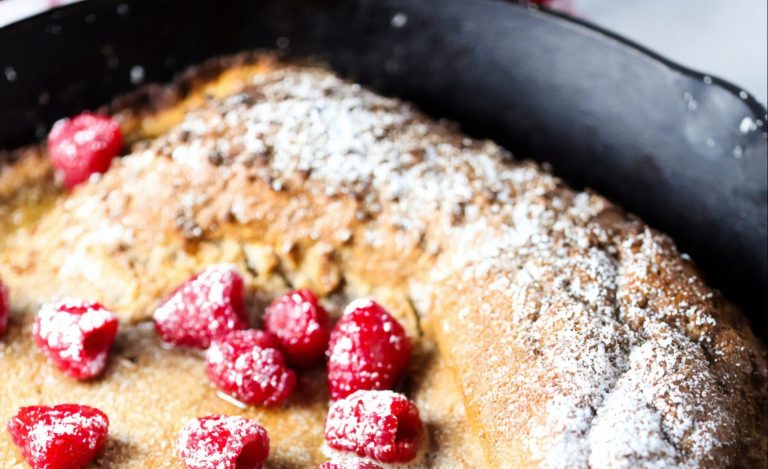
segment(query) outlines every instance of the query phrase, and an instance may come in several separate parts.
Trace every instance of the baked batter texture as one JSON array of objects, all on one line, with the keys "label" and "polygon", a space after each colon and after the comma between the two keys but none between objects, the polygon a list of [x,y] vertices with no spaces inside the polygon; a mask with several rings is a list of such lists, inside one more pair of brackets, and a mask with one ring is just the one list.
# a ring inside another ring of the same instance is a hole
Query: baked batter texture
[{"label": "baked batter texture", "polygon": [[[313,467],[324,461],[322,429],[328,406],[324,369],[301,373],[296,393],[283,408],[239,407],[215,390],[205,377],[202,357],[189,351],[163,349],[151,325],[152,312],[160,300],[190,275],[214,263],[233,262],[245,276],[254,324],[266,304],[287,289],[307,287],[320,294],[330,313],[338,315],[345,301],[366,295],[376,299],[398,318],[415,344],[415,356],[402,388],[419,406],[428,434],[425,454],[415,467],[765,467],[768,450],[768,376],[765,347],[755,338],[745,317],[705,283],[689,259],[667,238],[595,193],[574,190],[534,162],[519,161],[494,143],[465,137],[452,124],[428,118],[409,104],[377,95],[314,64],[282,61],[267,53],[249,53],[211,61],[191,70],[170,85],[146,87],[104,108],[120,122],[131,148],[107,173],[66,194],[59,192],[41,146],[14,151],[0,171],[0,276],[9,288],[13,311],[9,333],[0,340],[0,421],[5,421],[22,405],[73,402],[95,406],[109,415],[112,425],[108,444],[96,467],[182,467],[173,450],[178,433],[189,418],[215,413],[252,417],[268,430],[273,448],[266,467]],[[40,304],[68,296],[99,301],[119,315],[121,329],[105,377],[91,382],[75,382],[53,369],[34,348],[30,328]],[[7,467],[23,464],[7,433],[0,432],[0,458]]]}]

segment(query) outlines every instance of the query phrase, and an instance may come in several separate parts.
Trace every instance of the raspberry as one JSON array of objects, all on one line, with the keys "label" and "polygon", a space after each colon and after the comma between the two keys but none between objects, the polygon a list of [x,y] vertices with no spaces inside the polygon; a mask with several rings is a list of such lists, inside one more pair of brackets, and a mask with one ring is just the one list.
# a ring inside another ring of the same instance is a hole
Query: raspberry
[{"label": "raspberry", "polygon": [[207,374],[211,381],[226,393],[247,404],[276,405],[283,403],[291,394],[296,384],[296,375],[286,365],[276,339],[271,334],[255,330],[234,331],[213,342],[206,354]]},{"label": "raspberry", "polygon": [[111,346],[117,334],[118,322],[113,313],[97,303],[66,299],[59,303],[44,305],[39,312],[33,327],[33,332],[36,345],[52,362],[60,370],[76,379],[89,379],[100,375],[105,369]]},{"label": "raspberry", "polygon": [[177,444],[177,449],[187,469],[260,469],[269,452],[269,440],[266,430],[255,422],[241,417],[213,415],[192,420],[185,425]]},{"label": "raspberry", "polygon": [[371,300],[356,300],[347,306],[344,314],[331,334],[328,355],[328,381],[331,398],[335,400],[345,397],[357,390],[379,390],[392,388],[406,367],[411,354],[411,344],[402,327],[383,307]]},{"label": "raspberry", "polygon": [[90,113],[83,113],[73,118],[61,120],[55,124],[48,137],[48,151],[52,164],[64,177],[64,185],[70,189],[87,180],[93,173],[105,173],[109,168],[113,158],[119,154],[123,144],[121,131],[118,123],[109,117]]},{"label": "raspberry", "polygon": [[274,301],[265,309],[264,323],[265,329],[275,335],[279,340],[288,362],[293,365],[300,366],[309,366],[322,359],[328,346],[329,334],[328,314],[320,304],[314,293],[309,290],[303,289],[287,293]]},{"label": "raspberry", "polygon": [[370,463],[363,461],[345,461],[341,462],[326,462],[321,465],[316,469],[382,469],[380,466]]},{"label": "raspberry", "polygon": [[104,447],[107,437],[109,425],[109,419],[102,411],[91,407],[74,404],[62,404],[54,406],[33,406],[21,408],[18,413],[9,420],[7,428],[14,443],[19,447],[24,458],[33,469],[76,469],[85,468]]},{"label": "raspberry", "polygon": [[244,299],[244,281],[233,265],[221,264],[211,266],[187,280],[166,298],[154,313],[155,326],[163,341],[174,345],[202,349],[208,348],[212,340],[229,332],[246,328],[247,324],[247,317]]},{"label": "raspberry", "polygon": [[380,466],[370,463],[363,461],[346,461],[342,462],[326,462],[321,465],[316,469],[382,469]]},{"label": "raspberry", "polygon": [[0,280],[0,338],[6,332],[8,324],[10,312],[10,308],[7,289]]},{"label": "raspberry", "polygon": [[390,391],[368,391],[362,390],[332,404],[327,417],[324,431],[326,443],[333,449],[353,452],[359,456],[364,456],[385,463],[407,462],[415,457],[420,446],[423,429],[417,407],[403,395]]}]

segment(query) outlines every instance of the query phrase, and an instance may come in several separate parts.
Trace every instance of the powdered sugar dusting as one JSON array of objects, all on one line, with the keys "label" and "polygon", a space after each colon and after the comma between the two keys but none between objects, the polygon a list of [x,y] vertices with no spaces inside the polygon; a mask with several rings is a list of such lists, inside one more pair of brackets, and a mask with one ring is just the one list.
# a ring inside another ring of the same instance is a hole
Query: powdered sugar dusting
[{"label": "powdered sugar dusting", "polygon": [[328,447],[341,451],[346,451],[361,457],[368,457],[378,462],[397,463],[411,463],[415,458],[422,443],[423,431],[417,408],[402,395],[391,391],[376,391],[360,390],[343,399],[335,401],[329,410],[325,426],[325,437]]},{"label": "powdered sugar dusting", "polygon": [[86,416],[76,413],[64,415],[51,422],[41,420],[33,424],[28,436],[29,438],[29,447],[34,457],[39,458],[43,456],[50,448],[54,444],[64,435],[76,436],[82,433],[87,435],[85,443],[88,447],[95,448],[101,435],[107,431],[108,423],[100,415],[92,416]]},{"label": "powdered sugar dusting", "polygon": [[243,302],[243,278],[232,264],[214,264],[194,276],[182,284],[163,301],[156,309],[153,317],[159,333],[165,342],[175,345],[203,349],[207,348],[213,339],[229,332],[245,328],[247,319]]},{"label": "powdered sugar dusting", "polygon": [[343,315],[345,315],[359,309],[370,308],[374,303],[372,299],[366,298],[358,298],[351,301],[344,309]]},{"label": "powdered sugar dusting", "polygon": [[8,430],[13,440],[17,444],[28,463],[33,467],[85,467],[104,446],[109,427],[109,421],[106,415],[99,410],[91,407],[74,404],[62,404],[54,406],[36,406],[24,407],[8,422]]},{"label": "powdered sugar dusting", "polygon": [[[695,466],[732,463],[736,454],[748,461],[763,461],[767,449],[764,423],[755,422],[765,408],[767,366],[761,347],[669,241],[595,194],[574,191],[535,164],[514,161],[506,151],[491,143],[465,138],[447,124],[431,122],[409,105],[376,95],[315,68],[283,66],[255,78],[241,94],[212,100],[186,116],[184,122],[141,152],[122,159],[102,180],[86,188],[94,199],[129,192],[132,204],[152,208],[142,197],[155,197],[182,213],[184,236],[197,239],[220,224],[278,226],[288,232],[275,251],[290,252],[297,241],[330,242],[321,235],[293,233],[293,223],[278,222],[287,202],[278,198],[322,200],[327,213],[354,200],[354,222],[338,217],[345,235],[336,263],[344,270],[347,256],[361,252],[402,278],[392,279],[414,303],[426,332],[435,334],[439,349],[457,377],[471,422],[493,464],[504,466],[518,458],[547,467]],[[122,175],[134,180],[172,181],[172,189],[142,194],[120,185]],[[308,224],[321,218],[297,202],[289,216]],[[142,218],[122,217],[128,233]],[[88,223],[84,216],[73,215],[76,224]],[[251,187],[272,188],[262,195]]]},{"label": "powdered sugar dusting", "polygon": [[252,444],[259,445],[260,460],[264,460],[269,452],[269,442],[266,431],[256,423],[241,417],[219,416],[210,416],[191,420],[184,427],[177,443],[177,450],[188,469],[233,469],[237,468],[237,462],[246,445]]},{"label": "powdered sugar dusting", "polygon": [[[91,378],[101,373],[105,368],[109,354],[109,347],[114,339],[118,322],[113,314],[97,303],[91,303],[67,298],[57,303],[44,305],[39,312],[34,328],[34,333],[39,346],[57,366],[69,374],[81,379]],[[94,337],[102,343],[88,342]]]}]

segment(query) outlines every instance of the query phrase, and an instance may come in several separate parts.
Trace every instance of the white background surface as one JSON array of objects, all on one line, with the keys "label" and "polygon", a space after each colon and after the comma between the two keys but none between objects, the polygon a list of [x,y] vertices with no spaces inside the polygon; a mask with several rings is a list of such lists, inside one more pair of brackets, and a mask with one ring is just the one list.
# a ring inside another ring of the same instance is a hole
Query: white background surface
[{"label": "white background surface", "polygon": [[764,104],[768,101],[768,0],[572,0],[573,8],[578,16],[618,33],[688,67],[726,79],[744,88]]},{"label": "white background surface", "polygon": [[[729,80],[754,95],[764,104],[768,101],[768,0],[552,0],[554,5],[568,4],[570,13],[618,33],[688,67]],[[0,26],[60,4],[71,3],[78,0],[0,0]]]}]

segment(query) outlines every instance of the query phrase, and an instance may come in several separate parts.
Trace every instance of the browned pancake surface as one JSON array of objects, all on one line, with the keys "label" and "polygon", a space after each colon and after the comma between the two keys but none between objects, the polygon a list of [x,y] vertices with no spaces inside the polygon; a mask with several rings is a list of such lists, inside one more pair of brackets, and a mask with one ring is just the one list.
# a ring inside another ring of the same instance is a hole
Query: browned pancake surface
[{"label": "browned pancake surface", "polygon": [[[103,177],[58,198],[51,210],[25,212],[20,228],[8,228],[0,255],[0,274],[10,288],[15,312],[11,332],[0,343],[0,367],[8,371],[0,385],[0,418],[5,419],[20,405],[71,401],[98,406],[110,416],[113,436],[100,464],[111,467],[177,467],[172,444],[187,418],[212,413],[247,415],[266,425],[273,443],[272,467],[311,467],[325,460],[320,451],[327,398],[322,370],[305,374],[296,396],[281,409],[239,408],[218,396],[204,377],[201,357],[186,352],[162,350],[148,322],[156,302],[186,277],[212,263],[234,262],[246,276],[255,323],[262,305],[287,288],[308,287],[323,295],[334,313],[349,298],[371,295],[393,311],[416,343],[418,351],[403,389],[418,402],[429,430],[428,455],[418,464],[439,467],[517,466],[592,467],[765,465],[766,355],[741,316],[705,284],[669,241],[598,196],[574,191],[532,163],[515,162],[495,144],[465,138],[449,125],[431,121],[406,104],[374,95],[319,68],[280,64],[268,56],[244,56],[223,62],[225,71],[186,76],[193,90],[182,97],[177,88],[156,89],[114,105],[131,142],[143,139]],[[92,383],[75,383],[54,370],[33,349],[28,326],[39,304],[65,295],[100,300],[121,318],[121,333],[106,377]],[[33,181],[51,181],[43,156],[25,157],[11,169]],[[29,205],[46,194],[25,198],[15,178],[0,176],[0,193],[8,206]],[[6,434],[0,435],[0,459],[20,461]],[[135,106],[149,95],[151,107]]]}]

